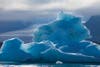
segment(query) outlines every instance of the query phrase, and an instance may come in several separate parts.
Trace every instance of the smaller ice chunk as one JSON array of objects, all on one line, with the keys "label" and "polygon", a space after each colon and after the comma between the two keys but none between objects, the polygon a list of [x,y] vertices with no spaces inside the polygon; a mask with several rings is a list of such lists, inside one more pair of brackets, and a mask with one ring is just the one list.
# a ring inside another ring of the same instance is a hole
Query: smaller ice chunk
[{"label": "smaller ice chunk", "polygon": [[57,61],[56,64],[63,64],[63,62],[59,61]]},{"label": "smaller ice chunk", "polygon": [[3,43],[2,48],[1,46],[1,50],[0,53],[1,51],[0,56],[0,61],[13,61],[17,62],[22,61],[26,61],[31,58],[31,55],[27,53],[25,53],[22,49],[21,51],[20,47],[23,43],[23,41],[22,41],[18,38],[13,38],[11,39],[5,40]]}]

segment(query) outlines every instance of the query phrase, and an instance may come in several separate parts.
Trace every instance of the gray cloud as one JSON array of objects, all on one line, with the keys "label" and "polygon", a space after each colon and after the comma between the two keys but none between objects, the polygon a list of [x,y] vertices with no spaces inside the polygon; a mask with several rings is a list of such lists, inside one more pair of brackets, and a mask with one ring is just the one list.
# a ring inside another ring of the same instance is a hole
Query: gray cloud
[{"label": "gray cloud", "polygon": [[[29,13],[31,12],[27,12],[28,11],[33,11],[33,13],[35,12],[36,13],[42,13],[41,11],[49,13],[52,12],[57,12],[61,10],[63,10],[67,12],[67,11],[72,12],[79,14],[81,14],[85,16],[88,16],[100,14],[100,10],[99,5],[100,7],[100,1],[98,0],[88,0],[90,1],[86,0],[0,0],[0,16],[1,14],[5,15],[9,15],[6,13],[10,12],[8,13],[12,15],[16,15],[16,13],[17,12],[12,13],[14,12],[11,13],[11,11],[24,11],[20,13],[17,13],[18,15],[22,15],[19,17],[23,17],[21,16],[25,14],[24,10],[25,11],[26,11],[27,16],[32,15],[34,15]],[[1,11],[2,10],[4,11]]]},{"label": "gray cloud", "polygon": [[83,0],[85,1],[81,0],[0,0],[0,8],[2,8],[6,10],[35,10],[33,9],[37,10],[41,10],[50,9],[60,8],[68,10],[74,10],[89,6],[93,3],[98,2],[98,0],[89,0],[91,1]]},{"label": "gray cloud", "polygon": [[98,2],[94,4],[85,8],[82,8],[75,11],[75,12],[86,16],[99,15],[100,15],[100,9],[99,5],[100,7],[100,2]]},{"label": "gray cloud", "polygon": [[[43,3],[49,3],[53,1],[58,1],[56,0],[31,0],[27,2],[32,3],[40,3],[38,4]],[[60,1],[62,0],[57,0]]]}]

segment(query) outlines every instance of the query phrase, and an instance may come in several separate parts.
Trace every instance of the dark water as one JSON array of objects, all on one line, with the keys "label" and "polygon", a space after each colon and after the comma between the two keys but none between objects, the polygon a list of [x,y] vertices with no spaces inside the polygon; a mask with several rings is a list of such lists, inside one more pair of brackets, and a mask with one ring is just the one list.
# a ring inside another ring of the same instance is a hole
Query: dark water
[{"label": "dark water", "polygon": [[11,64],[0,64],[0,67],[100,67],[100,66],[99,62],[98,64],[84,63],[86,64],[80,63],[67,63],[65,64],[13,64],[15,65]]}]

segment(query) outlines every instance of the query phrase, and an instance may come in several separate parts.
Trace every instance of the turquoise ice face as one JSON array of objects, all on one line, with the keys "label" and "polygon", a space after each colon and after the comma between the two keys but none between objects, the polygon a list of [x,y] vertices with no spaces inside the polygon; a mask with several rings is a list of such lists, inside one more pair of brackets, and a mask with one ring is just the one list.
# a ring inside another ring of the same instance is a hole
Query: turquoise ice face
[{"label": "turquoise ice face", "polygon": [[[65,21],[66,22],[66,24],[64,24],[65,25],[59,28],[63,28],[63,30],[65,30],[63,31],[65,33],[66,38],[69,42],[78,42],[86,39],[89,38],[90,34],[87,28],[81,22],[81,19],[80,18],[73,18],[73,19],[71,19],[70,21]],[[62,21],[62,24],[65,23]],[[66,28],[63,28],[65,26]],[[65,31],[65,32],[64,31]]]},{"label": "turquoise ice face", "polygon": [[6,52],[4,51],[8,51],[14,49],[19,49],[21,45],[23,42],[24,41],[22,41],[18,38],[14,38],[6,40],[3,42],[2,48],[1,46],[1,51]]},{"label": "turquoise ice face", "polygon": [[65,14],[60,14],[60,15],[59,19],[51,23],[44,25],[40,26],[37,30],[37,31],[34,32],[34,39],[32,40],[39,42],[40,41],[49,40],[57,44],[63,45],[72,43],[73,42],[79,42],[85,39],[89,38],[90,34],[88,30],[84,25],[82,22],[81,18],[79,17],[74,16]]},{"label": "turquoise ice face", "polygon": [[20,61],[25,61],[31,58],[31,55],[30,54],[25,52],[21,49],[20,48],[20,47],[23,43],[23,41],[18,38],[13,38],[11,39],[5,40],[3,44],[2,45],[1,49],[0,50],[0,61],[11,61],[20,62],[18,61],[22,62]]}]

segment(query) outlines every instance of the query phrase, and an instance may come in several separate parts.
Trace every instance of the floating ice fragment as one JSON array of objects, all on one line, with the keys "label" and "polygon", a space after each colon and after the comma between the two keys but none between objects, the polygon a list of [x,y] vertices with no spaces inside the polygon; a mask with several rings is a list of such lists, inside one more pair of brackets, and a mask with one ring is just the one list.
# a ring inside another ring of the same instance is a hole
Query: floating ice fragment
[{"label": "floating ice fragment", "polygon": [[56,64],[63,64],[63,62],[59,61],[57,61]]}]

